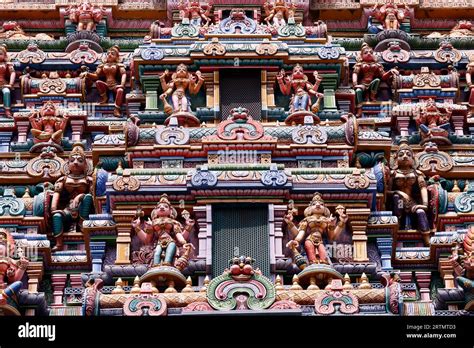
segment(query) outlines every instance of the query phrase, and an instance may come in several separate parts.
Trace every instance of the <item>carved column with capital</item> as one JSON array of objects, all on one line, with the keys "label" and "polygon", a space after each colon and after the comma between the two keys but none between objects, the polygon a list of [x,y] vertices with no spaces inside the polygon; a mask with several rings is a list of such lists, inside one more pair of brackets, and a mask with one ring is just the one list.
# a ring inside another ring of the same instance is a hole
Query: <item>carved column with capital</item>
[{"label": "carved column with capital", "polygon": [[137,211],[113,211],[113,218],[116,223],[117,235],[116,243],[117,243],[117,252],[115,264],[120,265],[130,264],[130,258],[131,236],[132,229],[131,224],[132,221],[135,217]]},{"label": "carved column with capital", "polygon": [[[41,280],[43,276],[43,266],[42,262],[29,262],[28,267],[26,271],[28,276],[28,292],[31,293],[38,293],[38,289],[39,283]],[[30,308],[25,311],[25,316],[34,316],[35,314],[35,310],[34,308]]]},{"label": "carved column with capital", "polygon": [[354,253],[353,258],[354,262],[368,262],[369,260],[367,254],[367,235],[366,235],[368,220],[370,213],[370,208],[346,208],[346,213],[349,217],[349,223],[352,228],[353,234],[352,236]]}]

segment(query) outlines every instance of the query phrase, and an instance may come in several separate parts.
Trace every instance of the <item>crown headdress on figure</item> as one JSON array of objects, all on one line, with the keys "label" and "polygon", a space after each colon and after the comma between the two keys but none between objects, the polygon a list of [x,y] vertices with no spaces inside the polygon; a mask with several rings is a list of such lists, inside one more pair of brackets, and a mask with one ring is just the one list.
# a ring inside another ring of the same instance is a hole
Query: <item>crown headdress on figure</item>
[{"label": "crown headdress on figure", "polygon": [[157,204],[157,205],[163,203],[167,204],[167,205],[171,206],[171,204],[169,200],[168,196],[165,192],[164,194],[162,194]]},{"label": "crown headdress on figure", "polygon": [[81,143],[75,143],[74,142],[72,151],[70,152],[70,156],[76,155],[80,155],[80,156],[85,158],[86,157],[84,149],[84,145]]},{"label": "crown headdress on figure", "polygon": [[403,149],[404,150],[408,150],[413,153],[413,149],[410,146],[407,138],[406,137],[402,137],[399,143],[399,151]]},{"label": "crown headdress on figure", "polygon": [[[172,206],[167,194],[165,193],[163,194],[162,194],[156,206],[158,207],[159,204],[163,204],[163,203],[168,205],[170,209],[170,217],[174,219],[177,217],[177,213],[176,209]],[[156,216],[157,215],[156,208],[152,211],[151,216],[153,220]]]},{"label": "crown headdress on figure", "polygon": [[315,193],[313,197],[311,202],[312,204],[317,203],[324,204],[324,201],[320,193]]}]

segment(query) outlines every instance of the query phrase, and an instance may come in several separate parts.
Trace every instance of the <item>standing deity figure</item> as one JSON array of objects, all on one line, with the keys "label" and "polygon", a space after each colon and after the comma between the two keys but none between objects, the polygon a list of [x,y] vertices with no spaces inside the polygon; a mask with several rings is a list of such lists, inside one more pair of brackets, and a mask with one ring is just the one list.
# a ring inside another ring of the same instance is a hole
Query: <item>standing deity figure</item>
[{"label": "standing deity figure", "polygon": [[[108,103],[109,97],[109,92],[115,94],[114,116],[119,117],[121,116],[121,106],[123,102],[124,90],[127,76],[125,66],[119,62],[120,60],[120,50],[118,46],[113,46],[107,51],[106,62],[99,65],[95,73],[84,72],[81,76],[91,79],[96,81],[96,86],[100,96],[100,103],[104,104]],[[105,81],[100,80],[105,78]]]},{"label": "standing deity figure", "polygon": [[106,10],[102,7],[93,6],[88,0],[82,0],[80,4],[73,6],[69,6],[66,10],[66,14],[68,14],[71,21],[77,24],[77,28],[76,31],[94,31],[96,28],[96,24],[102,20]]},{"label": "standing deity figure", "polygon": [[[322,80],[317,71],[313,73],[315,80],[314,85],[309,82],[307,77],[304,72],[303,68],[298,64],[293,68],[291,76],[286,76],[285,70],[281,70],[277,77],[278,84],[282,93],[285,95],[289,95],[293,92],[290,104],[290,114],[299,111],[311,111],[315,113],[319,110],[320,99],[324,96],[322,93],[318,93],[317,91]],[[311,105],[311,95],[316,97],[316,102]]]},{"label": "standing deity figure", "polygon": [[408,8],[406,4],[407,3],[403,3],[403,8],[400,8],[390,0],[389,2],[384,4],[383,2],[379,9],[379,2],[378,0],[372,9],[372,12],[377,20],[381,22],[385,30],[399,30],[401,22],[407,17],[409,16]]},{"label": "standing deity figure", "polygon": [[398,218],[401,225],[406,229],[411,229],[412,224],[416,223],[422,235],[423,241],[427,247],[430,243],[430,231],[427,213],[428,207],[428,191],[426,182],[423,173],[416,169],[414,153],[410,146],[407,144],[406,140],[402,140],[395,156],[395,163],[390,176],[389,191],[393,196],[392,204],[394,213]]},{"label": "standing deity figure", "polygon": [[46,142],[53,142],[61,146],[62,137],[68,121],[68,115],[62,115],[54,102],[48,101],[41,107],[40,111],[33,112],[29,117],[30,123],[32,128],[31,131],[35,143]]},{"label": "standing deity figure", "polygon": [[91,187],[93,183],[93,178],[89,175],[90,169],[82,144],[75,144],[63,169],[64,175],[57,180],[54,186],[54,191],[51,204],[52,224],[53,234],[56,240],[56,244],[52,251],[58,251],[63,250],[63,234],[67,229],[72,230],[76,230],[76,223],[79,223],[79,228],[82,228],[82,221],[88,219],[90,214],[93,210],[93,198],[91,194]]},{"label": "standing deity figure", "polygon": [[3,97],[3,101],[5,113],[5,116],[10,118],[12,117],[11,108],[11,95],[14,85],[16,74],[13,65],[8,58],[8,53],[6,47],[0,44],[0,87]]},{"label": "standing deity figure", "polygon": [[289,3],[285,0],[274,0],[273,3],[266,1],[263,6],[265,11],[266,18],[263,19],[268,25],[272,25],[277,28],[281,27],[286,25],[289,19],[294,19],[295,13],[297,6],[294,0]]},{"label": "standing deity figure", "polygon": [[470,60],[467,66],[466,77],[466,82],[469,89],[469,97],[468,102],[471,107],[474,107],[474,54],[470,54]]},{"label": "standing deity figure", "polygon": [[329,264],[329,260],[323,242],[323,237],[325,233],[328,239],[332,241],[338,238],[347,222],[349,217],[345,214],[345,208],[337,205],[336,210],[339,215],[339,220],[331,214],[329,210],[325,205],[324,201],[319,193],[315,193],[311,202],[304,212],[305,218],[299,224],[297,228],[293,222],[293,213],[289,212],[284,219],[288,226],[290,232],[294,239],[289,241],[286,246],[292,250],[296,264],[301,268],[307,267],[305,262],[299,262],[298,259],[299,254],[297,249],[303,241],[304,247],[309,264],[315,264],[320,263]]},{"label": "standing deity figure", "polygon": [[21,281],[28,266],[28,260],[20,254],[20,260],[14,260],[13,257],[15,250],[15,243],[13,238],[9,232],[5,229],[0,229],[0,305],[9,304],[14,304],[11,302],[15,302],[16,295],[23,285]]},{"label": "standing deity figure", "polygon": [[364,93],[367,93],[367,99],[371,101],[377,101],[377,94],[381,80],[385,80],[386,79],[394,74],[398,74],[398,70],[393,69],[386,73],[381,63],[377,63],[377,58],[372,48],[365,43],[362,46],[358,61],[354,66],[352,77],[353,86],[356,92],[356,100],[357,104],[364,102]]},{"label": "standing deity figure", "polygon": [[[204,82],[204,79],[198,69],[195,76],[189,72],[185,64],[179,64],[177,67],[176,72],[172,74],[170,82],[166,82],[166,78],[169,74],[169,70],[165,70],[163,74],[159,75],[161,85],[163,92],[160,97],[164,104],[164,109],[167,114],[182,112],[191,112],[191,103],[189,97],[185,94],[188,89],[190,94],[197,94],[201,88]],[[167,98],[171,95],[172,106],[168,103]]]},{"label": "standing deity figure", "polygon": [[421,134],[423,138],[429,138],[434,136],[448,137],[448,131],[450,126],[449,122],[452,114],[452,110],[448,109],[447,112],[443,113],[437,108],[436,103],[431,97],[424,106],[420,107],[419,114],[416,119],[416,123],[420,130]]},{"label": "standing deity figure", "polygon": [[[193,244],[188,243],[187,239],[194,225],[194,221],[186,217],[186,224],[184,228],[180,222],[176,220],[177,214],[176,210],[172,206],[167,195],[163,194],[156,206],[151,213],[151,220],[142,223],[139,217],[132,222],[132,226],[137,234],[138,238],[144,243],[148,245],[153,245],[154,250],[152,266],[174,266],[180,270],[184,268],[183,261],[181,257],[173,263],[175,258],[179,253],[177,246],[182,246],[185,250],[183,257],[187,260]],[[187,215],[183,211],[183,216]]]},{"label": "standing deity figure", "polygon": [[[185,19],[189,19],[190,24],[194,25],[198,27],[207,27],[211,21],[209,17],[211,10],[211,5],[207,3],[207,9],[205,10],[201,5],[199,1],[186,1],[180,0],[178,7],[180,15],[181,20]],[[202,24],[204,20],[204,26]]]}]

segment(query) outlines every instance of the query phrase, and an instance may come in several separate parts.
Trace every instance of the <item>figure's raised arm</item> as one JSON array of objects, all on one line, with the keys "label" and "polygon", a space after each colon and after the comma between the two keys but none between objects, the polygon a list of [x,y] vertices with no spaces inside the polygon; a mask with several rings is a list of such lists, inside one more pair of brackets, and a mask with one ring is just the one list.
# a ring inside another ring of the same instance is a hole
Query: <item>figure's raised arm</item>
[{"label": "figure's raised arm", "polygon": [[196,70],[197,82],[193,77],[190,81],[190,87],[189,87],[191,95],[192,94],[197,94],[201,88],[204,82],[204,78],[202,76],[201,72],[198,70],[197,72]]}]

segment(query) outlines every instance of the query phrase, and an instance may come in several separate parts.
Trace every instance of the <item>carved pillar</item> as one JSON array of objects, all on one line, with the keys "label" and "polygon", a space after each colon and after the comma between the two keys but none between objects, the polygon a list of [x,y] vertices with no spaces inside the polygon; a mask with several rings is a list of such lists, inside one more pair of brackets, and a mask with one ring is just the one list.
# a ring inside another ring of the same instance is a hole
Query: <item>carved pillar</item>
[{"label": "carved pillar", "polygon": [[30,125],[30,123],[28,119],[24,120],[18,120],[17,119],[16,124],[18,131],[18,141],[19,143],[23,143],[27,141],[28,132]]},{"label": "carved pillar", "polygon": [[416,279],[419,286],[420,290],[421,301],[431,301],[430,296],[430,288],[431,276],[431,272],[418,272],[418,270],[415,274]]},{"label": "carved pillar", "polygon": [[345,210],[349,218],[349,222],[352,228],[353,234],[352,238],[354,251],[353,260],[356,262],[368,262],[369,260],[367,256],[367,237],[366,233],[368,221],[368,218],[370,214],[370,208],[349,208]]},{"label": "carved pillar", "polygon": [[[450,261],[446,259],[442,260],[439,260],[438,268],[441,275],[444,281],[445,285],[445,289],[455,289],[456,287],[454,280],[455,280],[453,267]],[[458,310],[458,305],[452,304],[448,304],[448,310]]]},{"label": "carved pillar", "polygon": [[463,129],[464,125],[464,120],[465,116],[463,115],[453,115],[452,118],[451,116],[454,127],[456,136],[457,135],[464,135]]},{"label": "carved pillar", "polygon": [[53,296],[53,304],[50,306],[55,307],[62,306],[63,304],[63,294],[66,283],[67,278],[67,274],[53,274],[51,278],[52,278]]},{"label": "carved pillar", "polygon": [[275,257],[276,259],[284,257],[283,250],[283,238],[284,234],[283,227],[283,220],[284,216],[287,212],[287,205],[273,205],[272,203],[273,217],[274,240],[275,250]]},{"label": "carved pillar", "polygon": [[[29,262],[28,267],[26,271],[28,276],[28,292],[31,293],[37,293],[38,291],[39,282],[41,281],[43,274],[43,266],[42,262]],[[35,309],[31,308],[26,310],[25,315],[26,316],[34,316],[35,314]]]},{"label": "carved pillar", "polygon": [[274,91],[276,80],[277,72],[271,72],[267,71],[266,74],[266,89],[267,87],[266,94],[267,98],[266,100],[267,104],[267,108],[274,108],[275,106],[275,91]]},{"label": "carved pillar", "polygon": [[102,271],[102,261],[105,254],[105,250],[106,242],[90,242],[90,251],[92,262],[92,273],[101,273]]},{"label": "carved pillar", "polygon": [[202,77],[204,78],[204,85],[206,93],[206,107],[209,108],[214,109],[215,113],[219,111],[219,71],[214,71],[216,72],[202,73]]},{"label": "carved pillar", "polygon": [[220,77],[219,72],[217,69],[213,74],[213,93],[214,91],[213,100],[213,107],[216,113],[220,111],[220,86],[219,79]]},{"label": "carved pillar", "polygon": [[261,95],[262,107],[262,111],[264,111],[265,116],[268,110],[267,95],[267,71],[265,70],[261,70]]},{"label": "carved pillar", "polygon": [[410,117],[408,116],[404,116],[398,115],[397,118],[397,125],[398,131],[399,131],[401,136],[407,136],[409,135],[408,128],[410,120]]},{"label": "carved pillar", "polygon": [[131,233],[132,229],[131,222],[135,217],[136,211],[113,211],[113,217],[116,223],[117,235],[116,244],[117,242],[117,254],[115,264],[120,265],[130,264],[130,255]]},{"label": "carved pillar", "polygon": [[157,110],[158,108],[158,96],[157,91],[152,90],[146,92],[146,97],[145,108],[147,111],[150,110]]},{"label": "carved pillar", "polygon": [[335,91],[332,89],[324,89],[324,110],[337,110],[336,102]]},{"label": "carved pillar", "polygon": [[70,120],[72,131],[71,139],[73,143],[76,142],[80,142],[82,138],[82,134],[84,130],[84,120]]},{"label": "carved pillar", "polygon": [[75,288],[82,287],[82,278],[81,280],[82,275],[80,274],[71,274],[70,277],[70,287]]},{"label": "carved pillar", "polygon": [[384,271],[392,271],[393,269],[391,262],[392,248],[393,238],[389,237],[387,238],[377,238],[377,245],[379,250],[381,254],[381,269]]},{"label": "carved pillar", "polygon": [[412,282],[412,279],[413,275],[411,271],[406,271],[404,272],[400,272],[399,275],[401,282],[401,283],[406,284],[408,284]]},{"label": "carved pillar", "polygon": [[193,210],[195,214],[197,223],[199,228],[198,236],[199,242],[197,259],[201,259],[206,261],[206,273],[210,273],[212,262],[212,207],[209,203],[208,205],[194,207]]}]

